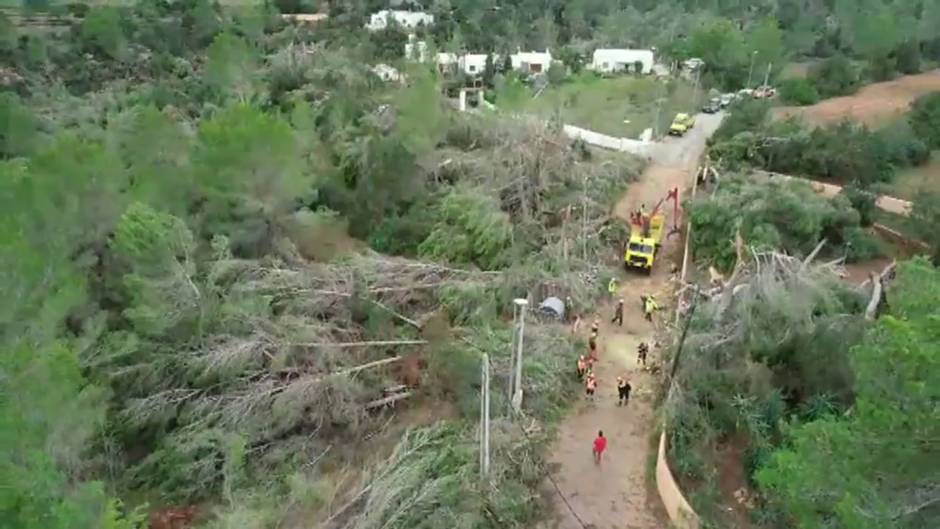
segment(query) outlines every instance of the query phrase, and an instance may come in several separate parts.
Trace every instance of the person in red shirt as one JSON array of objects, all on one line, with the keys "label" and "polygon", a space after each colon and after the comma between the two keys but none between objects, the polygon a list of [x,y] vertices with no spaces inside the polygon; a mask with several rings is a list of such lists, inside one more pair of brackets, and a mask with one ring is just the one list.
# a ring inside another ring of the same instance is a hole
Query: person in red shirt
[{"label": "person in red shirt", "polygon": [[607,444],[607,440],[604,436],[603,431],[598,431],[598,437],[594,440],[593,447],[593,452],[595,463],[599,465],[601,461],[602,454],[606,449]]}]

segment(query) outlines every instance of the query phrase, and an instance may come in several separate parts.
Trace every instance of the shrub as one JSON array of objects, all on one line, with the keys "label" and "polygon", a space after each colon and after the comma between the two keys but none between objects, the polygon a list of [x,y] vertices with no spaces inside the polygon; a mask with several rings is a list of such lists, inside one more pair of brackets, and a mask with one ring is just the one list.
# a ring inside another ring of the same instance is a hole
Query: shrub
[{"label": "shrub", "polygon": [[817,102],[820,98],[819,94],[815,86],[809,80],[801,78],[793,78],[782,81],[779,86],[779,91],[781,99],[788,103],[798,105],[811,105]]},{"label": "shrub", "polygon": [[844,234],[845,238],[846,258],[846,262],[857,262],[869,260],[878,257],[883,254],[882,248],[877,239],[866,231],[859,227],[851,227],[846,230]]},{"label": "shrub", "polygon": [[896,51],[896,59],[898,71],[904,74],[915,74],[921,72],[921,56],[920,45],[918,42],[911,40],[900,45]]},{"label": "shrub", "polygon": [[853,207],[859,213],[861,226],[870,226],[873,222],[873,216],[877,209],[875,203],[876,199],[875,195],[860,188],[853,184],[843,187],[842,193]]},{"label": "shrub", "polygon": [[929,148],[934,149],[940,148],[940,92],[934,92],[919,97],[912,105],[908,120],[915,134],[926,143]]},{"label": "shrub", "polygon": [[734,105],[729,114],[723,121],[712,137],[711,142],[716,143],[722,140],[730,139],[742,132],[753,131],[759,129],[767,120],[769,112],[769,106],[765,101],[755,100],[744,100]]},{"label": "shrub", "polygon": [[844,55],[836,55],[824,61],[810,70],[809,79],[816,88],[821,97],[830,97],[854,93],[858,89],[860,82],[860,76],[852,64]]},{"label": "shrub", "polygon": [[903,167],[920,165],[927,162],[930,157],[930,149],[923,139],[919,138],[908,122],[900,122],[876,132],[876,140],[880,145],[886,159],[896,166]]}]

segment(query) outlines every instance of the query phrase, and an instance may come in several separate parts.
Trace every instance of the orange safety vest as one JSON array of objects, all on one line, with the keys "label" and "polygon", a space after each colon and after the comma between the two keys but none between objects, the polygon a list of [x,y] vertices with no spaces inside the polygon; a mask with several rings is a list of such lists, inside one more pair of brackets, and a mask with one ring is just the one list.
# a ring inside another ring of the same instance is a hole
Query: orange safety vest
[{"label": "orange safety vest", "polygon": [[582,359],[579,358],[577,362],[577,366],[579,370],[583,370],[586,369],[586,362]]}]

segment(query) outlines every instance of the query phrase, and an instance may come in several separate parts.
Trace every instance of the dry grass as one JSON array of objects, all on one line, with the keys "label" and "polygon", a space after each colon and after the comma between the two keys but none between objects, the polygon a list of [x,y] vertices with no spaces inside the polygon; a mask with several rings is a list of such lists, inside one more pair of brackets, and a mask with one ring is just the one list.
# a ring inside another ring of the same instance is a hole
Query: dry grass
[{"label": "dry grass", "polygon": [[929,192],[940,193],[940,151],[934,151],[929,162],[921,166],[909,168],[899,171],[892,186],[894,195],[907,200],[914,200],[923,192]]},{"label": "dry grass", "polygon": [[[617,137],[636,138],[647,128],[652,128],[656,115],[656,99],[664,98],[659,117],[659,131],[664,132],[677,112],[696,112],[693,87],[684,81],[675,81],[674,89],[669,90],[665,84],[650,77],[623,76],[607,78],[597,77],[591,73],[575,77],[556,87],[548,88],[536,98],[530,99],[521,110],[547,118],[559,115],[565,123],[578,126]],[[700,91],[700,99],[704,97]]]}]

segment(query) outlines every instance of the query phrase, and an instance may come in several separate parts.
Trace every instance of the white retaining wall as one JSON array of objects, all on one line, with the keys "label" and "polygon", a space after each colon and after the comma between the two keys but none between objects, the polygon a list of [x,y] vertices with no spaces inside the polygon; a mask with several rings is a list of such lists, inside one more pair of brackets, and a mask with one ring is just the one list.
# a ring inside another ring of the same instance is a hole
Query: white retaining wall
[{"label": "white retaining wall", "polygon": [[586,129],[567,124],[563,126],[564,132],[569,138],[575,139],[579,139],[590,145],[607,149],[625,152],[647,157],[651,156],[655,143],[625,138],[621,138],[610,136]]}]

